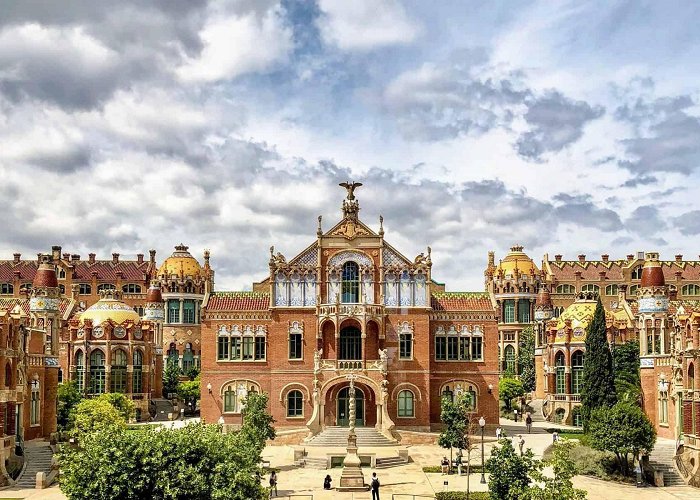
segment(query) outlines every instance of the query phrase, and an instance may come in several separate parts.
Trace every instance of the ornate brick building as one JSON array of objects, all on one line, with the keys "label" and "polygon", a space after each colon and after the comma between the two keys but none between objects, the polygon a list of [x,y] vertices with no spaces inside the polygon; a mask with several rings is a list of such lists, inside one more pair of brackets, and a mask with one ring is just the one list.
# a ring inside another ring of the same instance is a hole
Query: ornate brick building
[{"label": "ornate brick building", "polygon": [[211,423],[222,418],[226,424],[240,424],[244,398],[249,391],[263,391],[270,394],[272,414],[279,427],[306,428],[314,435],[329,426],[347,425],[349,376],[355,380],[358,425],[374,427],[392,440],[403,430],[428,430],[439,425],[441,396],[463,393],[470,397],[475,411],[494,426],[498,420],[498,399],[497,326],[493,305],[487,293],[448,293],[431,278],[431,249],[409,260],[385,240],[382,218],[377,232],[358,219],[359,205],[354,195],[355,184],[344,184],[349,193],[342,206],[343,220],[324,232],[320,216],[315,241],[294,258],[288,259],[271,249],[268,278],[254,285],[252,292],[213,292],[205,299],[202,332],[202,417]]}]

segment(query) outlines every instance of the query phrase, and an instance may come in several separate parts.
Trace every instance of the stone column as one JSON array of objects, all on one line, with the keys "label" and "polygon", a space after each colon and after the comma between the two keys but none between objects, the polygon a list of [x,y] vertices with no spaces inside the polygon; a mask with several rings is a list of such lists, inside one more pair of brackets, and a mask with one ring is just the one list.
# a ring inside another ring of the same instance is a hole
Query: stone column
[{"label": "stone column", "polygon": [[183,317],[184,311],[184,300],[185,299],[181,298],[179,300],[179,323],[182,324],[184,323],[184,315]]}]

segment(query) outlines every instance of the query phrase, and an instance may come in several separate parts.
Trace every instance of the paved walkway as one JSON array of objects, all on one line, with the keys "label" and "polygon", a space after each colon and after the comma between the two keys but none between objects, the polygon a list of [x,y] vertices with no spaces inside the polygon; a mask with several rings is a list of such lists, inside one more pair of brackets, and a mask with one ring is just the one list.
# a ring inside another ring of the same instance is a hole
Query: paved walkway
[{"label": "paved walkway", "polygon": [[[412,463],[392,468],[373,470],[369,468],[363,468],[366,483],[370,479],[372,472],[376,472],[382,484],[382,498],[391,498],[391,493],[403,493],[432,496],[436,491],[453,490],[466,491],[467,476],[428,474],[422,472],[422,466],[438,465],[446,451],[436,446],[426,445],[408,446]],[[342,469],[321,470],[308,468],[297,468],[293,466],[293,446],[268,446],[263,453],[263,458],[270,460],[271,466],[279,468],[278,479],[278,496],[294,494],[311,494],[315,500],[363,500],[371,498],[370,493],[341,493],[334,490],[327,491],[322,488],[324,476],[330,474],[334,487],[338,485]],[[578,475],[574,480],[575,486],[587,490],[589,500],[603,499],[608,500],[673,500],[700,499],[700,490],[688,487],[654,488],[637,488],[631,485],[618,484]],[[552,427],[551,423],[537,422],[533,425],[532,433],[528,435],[523,424],[502,419],[502,427],[508,435],[523,435],[526,448],[531,448],[536,456],[540,458],[544,451],[552,442],[552,436],[543,429]],[[62,500],[66,498],[56,486],[47,490],[0,490],[0,498],[25,498],[29,500]],[[480,474],[470,474],[470,491],[487,491],[487,484],[480,484]],[[395,455],[396,448],[383,447],[359,451],[376,452],[379,457]],[[488,458],[496,436],[485,436],[485,453]],[[307,448],[311,456],[323,456],[327,450],[323,448]],[[481,463],[480,447],[472,453],[472,464],[477,465]]]}]

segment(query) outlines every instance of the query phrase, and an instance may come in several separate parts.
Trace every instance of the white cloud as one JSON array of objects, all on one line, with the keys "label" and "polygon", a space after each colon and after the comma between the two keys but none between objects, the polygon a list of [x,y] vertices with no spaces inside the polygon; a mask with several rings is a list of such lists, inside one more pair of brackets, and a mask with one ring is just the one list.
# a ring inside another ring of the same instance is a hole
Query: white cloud
[{"label": "white cloud", "polygon": [[325,43],[335,45],[344,50],[351,50],[364,51],[387,45],[402,44],[413,42],[421,32],[421,27],[417,22],[409,17],[399,0],[320,0],[319,7],[323,14],[318,21],[318,25]]},{"label": "white cloud", "polygon": [[214,12],[208,20],[199,35],[204,46],[200,54],[193,58],[186,58],[184,63],[176,69],[176,73],[182,82],[211,82],[233,79],[243,74],[268,70],[275,64],[284,61],[293,46],[291,29],[285,25],[280,5],[274,5],[261,12]]}]

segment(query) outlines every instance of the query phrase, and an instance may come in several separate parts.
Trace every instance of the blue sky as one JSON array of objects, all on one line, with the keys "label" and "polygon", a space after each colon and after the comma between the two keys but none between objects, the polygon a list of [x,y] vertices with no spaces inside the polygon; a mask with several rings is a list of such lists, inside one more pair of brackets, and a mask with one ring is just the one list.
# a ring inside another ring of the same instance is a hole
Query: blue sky
[{"label": "blue sky", "polygon": [[182,240],[197,255],[210,248],[219,289],[244,289],[267,273],[266,251],[271,244],[290,257],[314,239],[317,214],[328,228],[340,217],[341,181],[352,178],[365,184],[357,193],[365,222],[376,228],[383,213],[388,240],[410,257],[432,246],[435,278],[454,290],[481,290],[488,249],[502,257],[511,245],[520,242],[538,263],[544,253],[620,257],[638,250],[657,250],[668,260],[678,253],[697,260],[700,213],[697,203],[700,156],[700,113],[697,79],[700,63],[699,4],[692,2],[547,2],[354,0],[208,1],[137,2],[4,2],[0,17],[0,190],[4,202],[5,230],[0,233],[0,252],[8,259],[15,250],[31,255],[60,243],[67,252],[130,255],[155,247],[161,260]]}]

